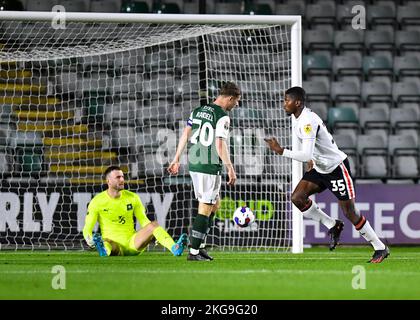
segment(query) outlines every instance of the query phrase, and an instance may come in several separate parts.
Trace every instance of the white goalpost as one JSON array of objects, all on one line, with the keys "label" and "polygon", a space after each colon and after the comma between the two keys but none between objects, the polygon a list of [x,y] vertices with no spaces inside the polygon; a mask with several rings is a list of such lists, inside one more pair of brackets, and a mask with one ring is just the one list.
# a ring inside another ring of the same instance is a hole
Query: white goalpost
[{"label": "white goalpost", "polygon": [[[222,182],[221,205],[206,241],[207,245],[221,250],[280,251],[303,252],[303,229],[302,214],[291,204],[291,193],[303,175],[301,163],[274,154],[265,146],[264,137],[275,136],[286,148],[298,148],[298,141],[292,134],[292,120],[283,110],[283,94],[288,87],[302,85],[301,16],[207,15],[36,12],[2,11],[0,15],[0,170],[0,249],[79,249],[86,248],[81,233],[88,203],[95,194],[104,188],[103,172],[110,164],[121,166],[126,175],[127,189],[138,193],[151,219],[155,219],[176,238],[183,232],[188,232],[197,210],[185,155],[178,177],[169,176],[166,169],[175,152],[180,135],[192,110],[201,104],[212,102],[224,80],[238,83],[242,93],[240,107],[231,111],[231,130],[229,146],[238,177],[237,185],[231,188]],[[249,206],[257,218],[251,226],[241,229],[232,223],[233,210],[242,205]]]}]

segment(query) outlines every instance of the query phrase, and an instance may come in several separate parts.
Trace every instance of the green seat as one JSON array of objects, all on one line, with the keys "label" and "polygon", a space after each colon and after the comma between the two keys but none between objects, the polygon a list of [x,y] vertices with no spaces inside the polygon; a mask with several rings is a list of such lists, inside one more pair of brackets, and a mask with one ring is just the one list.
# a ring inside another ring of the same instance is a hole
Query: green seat
[{"label": "green seat", "polygon": [[344,107],[339,107],[341,108],[330,108],[328,112],[328,125],[330,129],[334,131],[334,129],[342,124],[346,127],[350,127],[349,126],[353,128],[358,126],[358,120],[356,115],[353,109]]},{"label": "green seat", "polygon": [[259,3],[253,4],[248,3],[244,11],[244,14],[263,15],[272,15],[273,13],[271,8],[269,4],[264,3],[258,4]]},{"label": "green seat", "polygon": [[392,76],[393,72],[393,67],[390,60],[387,57],[383,56],[365,56],[363,59],[363,70],[364,74],[367,79],[371,76],[376,75],[387,75]]},{"label": "green seat", "polygon": [[307,74],[308,75],[316,75],[314,74],[321,75],[327,75],[331,74],[332,66],[331,67],[331,62],[326,56],[322,55],[304,55],[303,58],[303,72]]},{"label": "green seat", "polygon": [[106,91],[91,91],[84,93],[83,106],[87,112],[87,123],[102,123],[104,119],[104,106],[106,103]]},{"label": "green seat", "polygon": [[20,171],[23,173],[35,174],[39,174],[42,169],[42,152],[40,148],[21,148],[17,150],[17,160],[20,167]]},{"label": "green seat", "polygon": [[160,3],[162,4],[156,3],[153,9],[154,14],[155,13],[172,14],[177,14],[181,13],[181,11],[177,3]]},{"label": "green seat", "polygon": [[140,2],[134,1],[127,1],[129,2],[124,2],[121,7],[121,12],[126,13],[150,13],[149,8],[147,3],[143,1],[138,1]]},{"label": "green seat", "polygon": [[24,7],[20,0],[0,0],[0,7],[2,7],[2,10],[6,11],[24,11]]}]

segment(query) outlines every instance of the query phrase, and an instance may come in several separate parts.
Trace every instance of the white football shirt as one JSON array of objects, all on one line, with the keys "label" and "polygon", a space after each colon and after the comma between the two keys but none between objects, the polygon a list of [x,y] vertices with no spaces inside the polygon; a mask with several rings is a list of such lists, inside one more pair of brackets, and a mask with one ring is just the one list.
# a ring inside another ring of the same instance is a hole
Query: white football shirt
[{"label": "white football shirt", "polygon": [[299,151],[284,150],[283,156],[304,162],[311,160],[314,162],[314,169],[318,172],[324,174],[332,172],[347,156],[346,154],[339,149],[334,141],[332,136],[327,129],[321,118],[309,108],[304,107],[301,113],[294,123],[292,130],[292,134],[295,134],[298,138],[302,145],[302,149]]}]

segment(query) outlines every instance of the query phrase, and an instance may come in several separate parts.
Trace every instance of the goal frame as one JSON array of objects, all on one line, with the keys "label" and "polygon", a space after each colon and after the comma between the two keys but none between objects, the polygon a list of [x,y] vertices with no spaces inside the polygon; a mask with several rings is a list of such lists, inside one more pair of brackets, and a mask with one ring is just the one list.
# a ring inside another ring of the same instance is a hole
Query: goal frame
[{"label": "goal frame", "polygon": [[[163,14],[111,13],[71,12],[39,12],[17,11],[0,11],[0,20],[41,21],[52,21],[65,18],[65,21],[74,22],[142,23],[160,23],[183,24],[219,24],[223,23],[234,24],[282,24],[291,26],[291,86],[302,86],[302,39],[301,16],[295,15],[240,15],[192,14]],[[303,253],[303,217],[301,212],[292,204],[292,253]],[[303,172],[302,163],[292,159],[292,189],[295,188],[302,177]],[[295,149],[299,148],[299,142],[296,136],[292,134],[292,148]],[[292,127],[294,124],[295,120],[292,116]]]}]

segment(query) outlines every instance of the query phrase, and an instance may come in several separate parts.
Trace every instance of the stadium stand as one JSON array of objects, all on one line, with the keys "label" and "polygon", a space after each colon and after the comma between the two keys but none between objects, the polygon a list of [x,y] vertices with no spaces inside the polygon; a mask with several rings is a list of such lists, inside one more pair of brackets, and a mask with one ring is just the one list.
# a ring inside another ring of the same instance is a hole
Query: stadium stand
[{"label": "stadium stand", "polygon": [[[303,26],[302,60],[303,66],[303,86],[307,92],[308,104],[329,126],[338,145],[349,153],[353,172],[358,178],[379,179],[388,178],[392,181],[412,179],[416,182],[419,178],[420,86],[420,2],[404,0],[339,0],[252,0],[240,1],[232,0],[206,1],[203,9],[198,1],[186,0],[75,0],[8,0],[3,2],[3,10],[50,11],[55,4],[64,5],[67,11],[100,12],[151,13],[272,14],[301,14]],[[80,142],[84,146],[67,153],[60,153],[62,157],[75,158],[74,168],[60,167],[56,158],[50,170],[57,174],[78,168],[91,156],[101,154],[111,162],[119,156],[113,148],[113,136],[133,135],[135,142],[128,138],[123,143],[124,147],[148,148],[155,153],[153,141],[144,140],[145,132],[132,132],[135,124],[149,125],[148,137],[156,133],[164,117],[183,120],[191,108],[198,103],[198,87],[185,86],[181,80],[186,76],[197,76],[199,63],[195,52],[179,54],[175,47],[159,53],[163,57],[158,57],[152,52],[135,55],[145,61],[139,61],[138,65],[145,65],[154,76],[141,78],[141,70],[127,70],[123,58],[107,59],[113,61],[113,75],[97,73],[92,77],[87,77],[79,72],[62,67],[61,73],[53,74],[50,78],[59,97],[74,94],[80,98],[80,104],[66,106],[59,98],[46,95],[46,83],[42,78],[39,85],[28,90],[17,84],[27,78],[40,76],[31,74],[30,68],[19,68],[0,71],[0,83],[2,91],[6,87],[22,90],[22,98],[12,98],[7,95],[0,100],[0,161],[3,171],[12,171],[19,175],[46,171],[45,159],[54,159],[54,149]],[[276,84],[277,79],[258,79],[253,83],[243,83],[244,95],[251,97],[270,96],[274,103],[282,98]],[[92,121],[107,128],[112,124],[110,149],[98,151],[106,141],[90,136],[88,126]],[[160,89],[173,94],[173,99],[165,102],[173,108],[167,115],[164,110],[154,109],[159,102],[152,99],[150,105],[142,102],[142,97],[157,97]],[[42,100],[45,111],[37,113],[37,120],[31,109],[15,110],[16,99]],[[366,29],[353,29],[351,25],[355,6],[363,6],[366,10]],[[259,100],[255,105],[238,115],[236,122],[261,119]],[[81,104],[88,113],[86,123],[77,123],[77,109]],[[263,64],[275,66],[263,46],[258,54]],[[79,65],[84,68],[100,68],[102,61],[81,61]],[[52,117],[67,126],[46,125],[41,122]],[[168,71],[168,63],[173,73],[159,74],[159,67],[163,60]],[[146,114],[155,114],[156,121],[145,124]],[[20,145],[22,134],[26,134],[25,141],[31,140],[31,145]],[[16,146],[16,153],[11,155],[6,146]],[[139,172],[143,171],[142,164],[149,159],[139,159]],[[112,95],[125,96],[115,104]],[[217,58],[209,62],[209,66],[223,62]],[[44,152],[42,146],[50,146],[51,151]],[[91,172],[99,171],[92,162]],[[51,111],[50,105],[62,106]],[[246,65],[252,72],[252,62]],[[18,164],[15,168],[11,168],[13,162]],[[105,88],[114,88],[113,93]],[[272,162],[281,160],[268,158]]]}]

